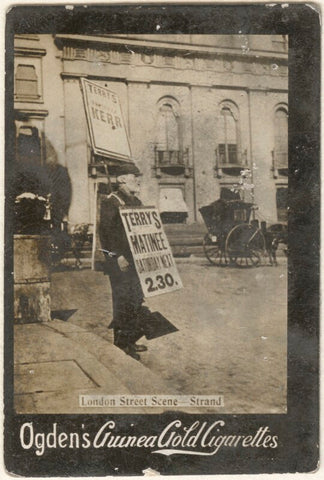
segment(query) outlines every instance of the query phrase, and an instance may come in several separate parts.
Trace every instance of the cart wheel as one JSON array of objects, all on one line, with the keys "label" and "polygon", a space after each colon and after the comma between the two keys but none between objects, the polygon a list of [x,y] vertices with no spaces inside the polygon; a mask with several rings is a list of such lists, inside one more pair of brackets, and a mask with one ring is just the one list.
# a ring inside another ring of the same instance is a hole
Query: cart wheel
[{"label": "cart wheel", "polygon": [[209,234],[206,234],[203,241],[203,246],[205,255],[211,264],[220,266],[224,266],[228,263],[226,258],[224,249],[221,248],[218,242],[213,242],[211,239]]},{"label": "cart wheel", "polygon": [[256,267],[260,265],[261,261],[261,256],[259,252],[252,250],[251,250],[245,254],[242,253],[238,255],[231,255],[229,258],[231,266],[232,265],[243,268],[244,267]]},{"label": "cart wheel", "polygon": [[260,229],[248,224],[241,224],[234,227],[227,236],[225,249],[227,257],[230,259],[230,263],[239,267],[251,267],[260,265],[261,261],[261,256],[264,255],[265,245],[264,237]]}]

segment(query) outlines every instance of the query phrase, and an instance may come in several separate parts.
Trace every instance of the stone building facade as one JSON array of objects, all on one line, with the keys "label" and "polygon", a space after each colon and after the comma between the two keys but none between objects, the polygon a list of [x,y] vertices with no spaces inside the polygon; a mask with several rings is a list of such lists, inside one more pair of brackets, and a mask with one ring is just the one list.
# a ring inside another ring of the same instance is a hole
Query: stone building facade
[{"label": "stone building facade", "polygon": [[58,163],[67,169],[71,180],[72,192],[68,215],[69,224],[94,223],[95,183],[106,181],[106,163],[113,179],[113,161],[93,155],[91,147],[80,82],[80,78],[84,77],[115,92],[119,97],[132,151],[132,156],[143,174],[141,196],[145,204],[158,205],[167,222],[203,223],[198,208],[234,191],[238,192],[245,201],[253,201],[258,207],[256,217],[271,223],[287,220],[288,153],[288,45],[285,36],[205,35],[63,35],[17,35],[15,41],[14,100],[17,162],[24,162],[29,147],[30,162],[35,164]]}]

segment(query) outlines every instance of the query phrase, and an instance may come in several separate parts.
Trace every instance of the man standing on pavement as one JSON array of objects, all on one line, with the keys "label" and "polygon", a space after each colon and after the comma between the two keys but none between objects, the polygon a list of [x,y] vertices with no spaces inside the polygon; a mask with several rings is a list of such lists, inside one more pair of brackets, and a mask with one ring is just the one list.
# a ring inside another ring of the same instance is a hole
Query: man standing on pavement
[{"label": "man standing on pavement", "polygon": [[109,327],[114,329],[114,344],[136,360],[140,360],[139,352],[147,350],[147,346],[135,344],[143,334],[141,323],[142,304],[144,300],[141,287],[120,215],[119,210],[121,206],[142,206],[141,200],[134,195],[139,192],[139,180],[140,170],[133,164],[126,164],[119,167],[116,175],[117,189],[101,202],[99,232],[101,247],[105,255],[105,270],[109,276],[112,290],[113,312],[113,320]]}]

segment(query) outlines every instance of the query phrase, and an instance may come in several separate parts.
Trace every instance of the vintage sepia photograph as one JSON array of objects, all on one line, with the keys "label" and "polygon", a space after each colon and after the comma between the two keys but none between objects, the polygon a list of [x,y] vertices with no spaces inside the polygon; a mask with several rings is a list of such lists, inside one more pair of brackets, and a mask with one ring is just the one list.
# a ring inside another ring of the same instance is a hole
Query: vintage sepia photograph
[{"label": "vintage sepia photograph", "polygon": [[72,5],[14,6],[7,13],[6,35],[5,190],[5,300],[4,339],[5,461],[8,474],[30,476],[185,475],[313,472],[318,468],[319,252],[319,71],[319,13],[306,5]]},{"label": "vintage sepia photograph", "polygon": [[13,194],[15,199],[14,264],[15,369],[14,402],[17,413],[155,413],[167,410],[207,413],[286,413],[287,402],[287,268],[288,114],[288,37],[284,35],[72,35],[15,35],[14,50],[15,163]]}]

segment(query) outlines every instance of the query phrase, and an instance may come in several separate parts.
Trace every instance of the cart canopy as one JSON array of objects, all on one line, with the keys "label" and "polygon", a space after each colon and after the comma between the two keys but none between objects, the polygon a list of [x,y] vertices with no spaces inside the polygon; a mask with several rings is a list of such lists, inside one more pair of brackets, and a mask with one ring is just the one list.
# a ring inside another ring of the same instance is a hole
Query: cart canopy
[{"label": "cart canopy", "polygon": [[248,203],[241,200],[230,200],[218,199],[210,204],[202,207],[199,210],[203,218],[208,230],[219,231],[226,230],[230,227],[240,223],[249,223],[250,215],[253,205],[252,203]]}]

